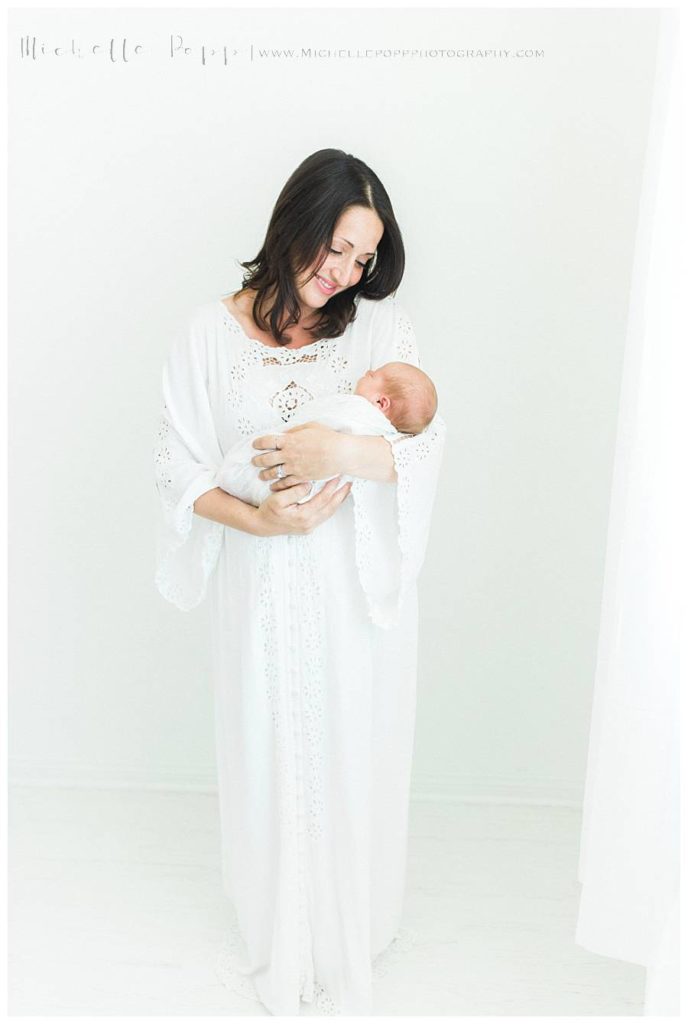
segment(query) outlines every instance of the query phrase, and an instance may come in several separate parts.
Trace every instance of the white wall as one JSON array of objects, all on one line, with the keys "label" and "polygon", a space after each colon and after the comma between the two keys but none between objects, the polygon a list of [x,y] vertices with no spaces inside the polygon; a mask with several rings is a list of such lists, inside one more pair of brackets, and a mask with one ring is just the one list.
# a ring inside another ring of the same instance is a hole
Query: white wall
[{"label": "white wall", "polygon": [[[424,367],[436,380],[450,436],[429,551],[421,582],[421,646],[414,793],[578,800],[582,792],[633,235],[647,126],[657,15],[649,10],[307,10],[113,10],[11,11],[10,326],[11,416],[11,779],[199,785],[215,783],[206,607],[185,615],[164,603],[153,587],[155,497],[151,461],[160,372],[174,326],[190,308],[239,286],[237,262],[256,255],[277,193],[299,161],[316,149],[333,145],[360,156],[378,173],[390,193],[407,245],[407,271],[399,293],[415,323]],[[260,60],[256,46],[541,48],[543,58]],[[25,33],[55,45],[126,39],[147,49],[127,64],[84,58],[19,59],[19,37]],[[191,45],[254,46],[254,58],[203,66],[197,51],[180,62],[165,52],[169,36],[180,32]]]}]

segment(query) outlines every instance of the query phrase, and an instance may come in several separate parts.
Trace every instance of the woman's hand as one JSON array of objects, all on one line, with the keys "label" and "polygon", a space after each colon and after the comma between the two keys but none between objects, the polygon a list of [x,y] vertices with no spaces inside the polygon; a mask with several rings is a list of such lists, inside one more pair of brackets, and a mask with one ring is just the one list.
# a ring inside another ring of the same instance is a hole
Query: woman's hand
[{"label": "woman's hand", "polygon": [[256,527],[255,533],[260,536],[273,536],[287,534],[309,534],[319,525],[331,516],[350,492],[351,481],[338,488],[340,478],[336,477],[328,482],[316,496],[300,505],[296,503],[309,495],[311,483],[302,483],[274,493],[264,500],[256,510],[254,520]]},{"label": "woman's hand", "polygon": [[[254,465],[262,469],[258,476],[264,480],[280,480],[273,490],[280,490],[305,482],[324,479],[345,471],[343,464],[343,450],[347,437],[338,431],[315,422],[296,426],[281,434],[264,435],[254,440],[253,447],[261,449],[275,449],[257,455],[251,460]],[[282,476],[278,478],[277,468],[281,464],[283,468]]]}]

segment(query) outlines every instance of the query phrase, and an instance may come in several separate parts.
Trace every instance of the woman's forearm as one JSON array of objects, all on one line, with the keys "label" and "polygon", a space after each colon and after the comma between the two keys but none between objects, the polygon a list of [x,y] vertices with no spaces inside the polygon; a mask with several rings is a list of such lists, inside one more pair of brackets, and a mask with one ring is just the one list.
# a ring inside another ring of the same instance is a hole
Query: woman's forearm
[{"label": "woman's forearm", "polygon": [[194,503],[193,510],[195,514],[230,527],[255,535],[259,535],[259,527],[256,517],[256,507],[226,492],[221,487],[216,487],[200,495]]},{"label": "woman's forearm", "polygon": [[385,482],[393,482],[397,480],[397,475],[391,445],[384,437],[371,435],[352,435],[341,433],[341,453],[342,465],[339,471],[350,476]]}]

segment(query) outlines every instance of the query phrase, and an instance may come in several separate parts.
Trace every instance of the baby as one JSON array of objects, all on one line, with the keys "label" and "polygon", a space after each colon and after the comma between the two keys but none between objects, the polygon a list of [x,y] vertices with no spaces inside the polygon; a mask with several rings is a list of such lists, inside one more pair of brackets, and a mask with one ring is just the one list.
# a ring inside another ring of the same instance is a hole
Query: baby
[{"label": "baby", "polygon": [[[312,400],[298,407],[286,428],[313,421],[350,434],[386,436],[390,440],[402,434],[416,435],[432,421],[437,408],[437,394],[432,380],[420,369],[404,362],[389,362],[374,370],[367,371],[358,381],[352,394],[336,394]],[[253,447],[252,437],[238,442],[227,452],[217,475],[219,487],[231,494],[258,507],[272,493],[271,486],[274,480],[263,480],[257,475],[261,470],[250,461],[260,450]],[[312,482],[311,491],[299,504],[307,501],[322,488],[330,478]],[[257,437],[271,431],[282,432],[285,428],[281,420],[273,426],[267,426]],[[342,474],[341,485],[353,478]]]}]

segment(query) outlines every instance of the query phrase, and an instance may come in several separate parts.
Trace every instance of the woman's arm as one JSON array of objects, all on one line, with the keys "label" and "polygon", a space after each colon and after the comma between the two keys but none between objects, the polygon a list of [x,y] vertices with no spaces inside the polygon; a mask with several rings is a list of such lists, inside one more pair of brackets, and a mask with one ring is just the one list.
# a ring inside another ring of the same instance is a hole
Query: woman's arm
[{"label": "woman's arm", "polygon": [[341,433],[338,445],[339,472],[354,477],[385,482],[395,482],[397,477],[390,441],[381,436],[365,435],[352,435]]},{"label": "woman's arm", "polygon": [[284,465],[284,475],[272,489],[278,491],[301,482],[331,477],[336,473],[384,482],[396,481],[396,472],[390,443],[384,437],[369,435],[350,435],[315,422],[310,422],[293,428],[282,434],[264,435],[255,439],[252,446],[261,449],[276,449],[257,454],[251,461],[262,470],[259,475],[264,480],[277,480],[277,465]]},{"label": "woman's arm", "polygon": [[335,477],[313,498],[304,504],[298,504],[299,499],[307,497],[311,484],[301,484],[289,489],[288,493],[272,494],[256,508],[217,487],[203,493],[194,503],[193,510],[195,514],[233,528],[258,536],[265,537],[289,534],[308,534],[332,515],[351,490],[350,481],[340,487],[340,477]]},{"label": "woman's arm", "polygon": [[218,486],[205,492],[196,499],[193,506],[194,513],[202,517],[251,534],[259,535],[255,514],[258,511],[256,507],[230,494]]}]

